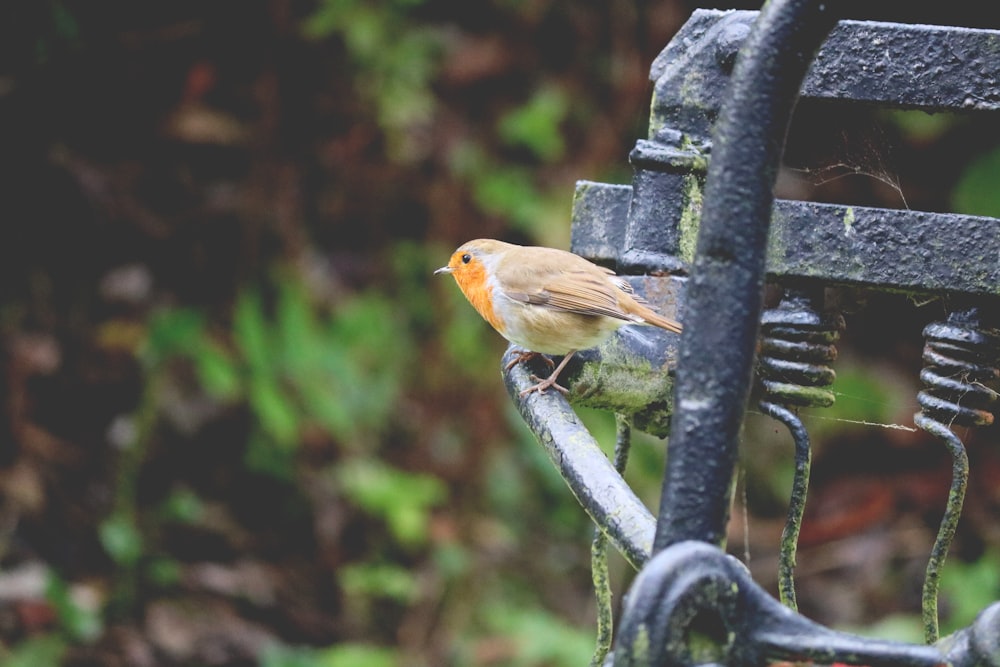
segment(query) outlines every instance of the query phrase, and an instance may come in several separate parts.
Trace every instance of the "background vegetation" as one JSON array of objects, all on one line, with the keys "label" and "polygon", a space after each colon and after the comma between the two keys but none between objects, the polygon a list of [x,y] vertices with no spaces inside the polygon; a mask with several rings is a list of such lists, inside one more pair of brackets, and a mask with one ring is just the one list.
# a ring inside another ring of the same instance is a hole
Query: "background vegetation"
[{"label": "background vegetation", "polygon": [[[12,0],[0,5],[0,329],[4,381],[0,387],[0,663],[5,665],[576,666],[589,662],[595,625],[588,567],[590,526],[509,405],[496,373],[503,343],[465,303],[453,284],[430,275],[458,242],[483,236],[568,247],[570,198],[577,178],[628,183],[627,153],[646,128],[649,64],[697,4],[680,0],[584,2],[569,0],[237,0],[152,2]],[[911,425],[923,322],[941,317],[948,304],[857,294],[839,368],[837,408],[808,417],[817,437],[815,477],[800,557],[800,605],[814,619],[912,638],[921,572],[947,489],[946,452],[921,434],[831,419]],[[977,118],[800,108],[781,185],[786,196],[999,215],[997,128]],[[945,574],[945,625],[961,625],[998,593],[997,432],[972,434],[973,486],[956,553]],[[731,542],[769,587],[790,473],[788,441],[772,421],[749,415],[746,466]],[[663,464],[661,441],[639,441],[628,478],[654,508]],[[951,2],[947,8],[887,8],[883,17],[982,26],[983,17]],[[586,413],[602,443],[614,439],[610,415]],[[616,560],[612,585],[621,593],[631,574]]]}]

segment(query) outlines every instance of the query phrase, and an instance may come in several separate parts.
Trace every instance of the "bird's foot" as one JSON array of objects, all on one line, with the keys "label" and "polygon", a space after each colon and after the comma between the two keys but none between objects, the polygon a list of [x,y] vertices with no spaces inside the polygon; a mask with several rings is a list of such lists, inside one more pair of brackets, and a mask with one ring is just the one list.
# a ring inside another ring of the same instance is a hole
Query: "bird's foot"
[{"label": "bird's foot", "polygon": [[526,362],[538,357],[541,357],[543,361],[547,364],[550,369],[555,367],[554,362],[548,357],[540,353],[526,350],[520,350],[514,353],[514,357],[504,368],[505,373],[519,363]]},{"label": "bird's foot", "polygon": [[544,394],[547,389],[553,388],[565,395],[569,395],[569,390],[556,382],[557,373],[553,373],[549,378],[542,379],[533,374],[529,378],[537,383],[519,393],[520,397],[523,398],[534,391],[540,394]]},{"label": "bird's foot", "polygon": [[565,395],[570,393],[568,389],[556,383],[556,381],[559,375],[575,353],[575,350],[565,355],[560,363],[554,369],[547,378],[543,380],[532,374],[529,378],[538,383],[520,392],[520,397],[523,398],[534,391],[540,394],[544,394],[547,389],[554,388]]}]

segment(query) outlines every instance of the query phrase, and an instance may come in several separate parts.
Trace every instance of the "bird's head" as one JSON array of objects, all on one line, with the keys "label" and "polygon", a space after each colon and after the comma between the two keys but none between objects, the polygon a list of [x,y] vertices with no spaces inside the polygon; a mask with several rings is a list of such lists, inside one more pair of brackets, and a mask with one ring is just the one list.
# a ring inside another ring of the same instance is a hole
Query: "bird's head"
[{"label": "bird's head", "polygon": [[463,244],[453,252],[449,260],[448,264],[434,271],[435,274],[451,274],[463,291],[467,292],[484,288],[489,275],[495,271],[496,264],[512,249],[518,246],[490,239],[477,239]]}]

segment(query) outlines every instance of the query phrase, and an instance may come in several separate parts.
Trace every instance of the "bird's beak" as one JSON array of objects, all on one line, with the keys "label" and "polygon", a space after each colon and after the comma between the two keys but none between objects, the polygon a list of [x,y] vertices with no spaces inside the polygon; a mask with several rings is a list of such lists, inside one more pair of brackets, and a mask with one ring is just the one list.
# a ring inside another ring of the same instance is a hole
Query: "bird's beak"
[{"label": "bird's beak", "polygon": [[444,266],[437,269],[433,273],[436,275],[445,273],[450,274],[455,270],[449,266]]}]

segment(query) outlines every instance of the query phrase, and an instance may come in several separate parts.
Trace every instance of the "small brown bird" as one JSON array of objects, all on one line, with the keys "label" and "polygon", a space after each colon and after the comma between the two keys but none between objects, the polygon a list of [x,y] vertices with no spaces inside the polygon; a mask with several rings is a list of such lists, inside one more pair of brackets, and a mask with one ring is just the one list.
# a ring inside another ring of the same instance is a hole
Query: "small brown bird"
[{"label": "small brown bird", "polygon": [[520,246],[490,239],[479,239],[467,242],[454,251],[447,265],[433,272],[451,274],[466,297],[484,319],[509,341],[526,350],[506,368],[539,354],[566,355],[546,380],[531,376],[538,383],[521,392],[522,397],[534,391],[542,393],[551,386],[564,393],[569,392],[555,381],[576,350],[595,347],[607,339],[620,327],[627,324],[649,324],[679,334],[682,325],[655,312],[634,294],[629,283],[612,272],[572,253],[552,248]]}]

